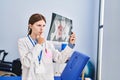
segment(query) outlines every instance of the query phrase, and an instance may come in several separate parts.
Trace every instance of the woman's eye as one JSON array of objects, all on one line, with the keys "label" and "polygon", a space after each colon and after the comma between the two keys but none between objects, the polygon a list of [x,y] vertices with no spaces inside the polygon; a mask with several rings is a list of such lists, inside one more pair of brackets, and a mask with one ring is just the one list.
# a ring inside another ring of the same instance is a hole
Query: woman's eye
[{"label": "woman's eye", "polygon": [[40,27],[42,26],[40,25],[36,25]]},{"label": "woman's eye", "polygon": [[37,25],[40,27],[45,27],[45,25]]}]

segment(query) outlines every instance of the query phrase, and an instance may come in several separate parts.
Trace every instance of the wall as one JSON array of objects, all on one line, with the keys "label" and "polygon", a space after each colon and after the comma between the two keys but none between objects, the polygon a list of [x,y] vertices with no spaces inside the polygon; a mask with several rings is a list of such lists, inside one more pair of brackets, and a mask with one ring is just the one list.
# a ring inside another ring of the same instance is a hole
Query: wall
[{"label": "wall", "polygon": [[0,5],[1,5],[0,10],[1,11],[0,14],[0,49],[4,49],[9,53],[7,57],[6,56],[6,60],[11,61],[19,57],[17,46],[17,42],[18,38],[25,36],[27,33],[27,24],[28,19],[31,15],[32,14],[38,12],[38,13],[42,13],[47,19],[46,31],[45,36],[47,37],[48,32],[51,20],[52,12],[54,12],[69,18],[73,20],[73,32],[77,33],[76,34],[77,39],[76,42],[75,50],[77,50],[90,56],[92,61],[96,65],[97,48],[97,44],[98,26],[99,4],[99,0],[61,0],[59,1],[55,0],[49,1],[51,0],[46,0],[42,1],[38,0],[16,0],[1,0]]},{"label": "wall", "polygon": [[120,0],[105,0],[105,9],[104,22],[104,26],[103,30],[104,28],[103,41],[103,52],[102,67],[102,75],[101,80],[119,80],[120,78],[120,74],[119,76],[120,70],[119,71],[120,66],[120,61],[119,63],[120,59],[120,34],[119,36],[120,32],[120,9],[119,9],[120,7],[119,2],[120,4]]}]

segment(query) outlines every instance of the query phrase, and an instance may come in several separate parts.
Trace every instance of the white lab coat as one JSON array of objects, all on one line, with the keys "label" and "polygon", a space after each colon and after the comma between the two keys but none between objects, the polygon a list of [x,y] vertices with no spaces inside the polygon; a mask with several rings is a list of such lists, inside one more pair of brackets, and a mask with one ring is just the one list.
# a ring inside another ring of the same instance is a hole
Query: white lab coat
[{"label": "white lab coat", "polygon": [[[53,60],[57,62],[58,63],[63,63],[70,57],[72,52],[73,52],[72,48],[68,47],[70,46],[66,46],[66,48],[61,52],[60,53],[57,49],[56,51],[51,41],[46,41],[43,45],[42,47],[40,44],[36,44],[34,47],[32,44],[28,38],[29,37],[25,37],[18,40],[18,47],[20,55],[20,59],[22,64],[22,80],[54,80],[54,73]],[[40,63],[39,65],[38,57],[40,53],[41,50],[43,50],[42,57],[40,61]],[[46,52],[50,54],[48,55],[47,56],[45,49],[48,51]]]}]

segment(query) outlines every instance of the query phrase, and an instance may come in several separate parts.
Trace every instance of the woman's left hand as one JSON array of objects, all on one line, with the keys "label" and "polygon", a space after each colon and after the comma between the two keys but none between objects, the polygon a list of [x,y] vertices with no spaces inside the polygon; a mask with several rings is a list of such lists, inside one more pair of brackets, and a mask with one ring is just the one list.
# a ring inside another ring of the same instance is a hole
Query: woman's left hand
[{"label": "woman's left hand", "polygon": [[74,44],[75,44],[76,37],[74,32],[71,33],[73,34],[71,34],[69,39],[69,43]]}]

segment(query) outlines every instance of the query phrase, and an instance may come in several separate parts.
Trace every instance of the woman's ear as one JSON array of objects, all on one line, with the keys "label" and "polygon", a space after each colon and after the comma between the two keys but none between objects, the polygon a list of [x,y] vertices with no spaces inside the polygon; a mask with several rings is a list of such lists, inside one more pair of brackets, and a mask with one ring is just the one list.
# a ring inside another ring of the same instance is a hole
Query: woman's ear
[{"label": "woman's ear", "polygon": [[31,30],[32,26],[32,25],[30,24],[28,25]]}]

